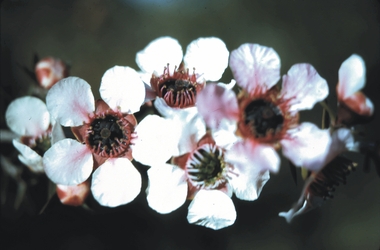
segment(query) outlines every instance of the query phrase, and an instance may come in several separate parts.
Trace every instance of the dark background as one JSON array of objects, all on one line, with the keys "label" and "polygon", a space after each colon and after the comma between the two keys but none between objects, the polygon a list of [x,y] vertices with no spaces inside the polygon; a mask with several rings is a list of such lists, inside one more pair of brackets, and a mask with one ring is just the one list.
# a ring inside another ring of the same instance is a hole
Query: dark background
[{"label": "dark background", "polygon": [[[167,35],[177,38],[182,45],[184,52],[191,41],[201,36],[217,36],[224,41],[230,51],[245,43],[257,43],[274,48],[280,54],[282,66],[281,73],[285,74],[294,63],[310,62],[328,82],[330,87],[329,103],[336,103],[335,87],[338,80],[338,70],[342,62],[355,52],[364,58],[367,68],[367,84],[363,92],[374,102],[376,112],[373,122],[357,128],[365,133],[364,140],[380,139],[379,124],[380,45],[379,1],[371,0],[276,0],[205,0],[157,0],[105,1],[89,0],[47,1],[7,0],[1,2],[1,128],[5,129],[4,113],[7,106],[15,98],[29,94],[33,84],[30,78],[18,65],[32,68],[33,54],[58,57],[72,64],[71,75],[81,77],[92,85],[95,96],[99,98],[98,89],[102,75],[109,68],[115,65],[131,66],[136,69],[135,54],[156,37]],[[369,174],[362,171],[363,156],[351,152],[350,157],[359,163],[358,170],[349,176],[347,185],[338,187],[334,199],[326,202],[323,206],[295,219],[289,226],[283,218],[277,216],[278,212],[288,210],[299,195],[302,185],[300,176],[297,187],[293,181],[285,159],[279,174],[273,175],[256,202],[245,202],[234,198],[238,218],[233,226],[217,231],[188,224],[186,219],[188,202],[176,211],[168,215],[161,215],[148,208],[144,191],[130,204],[113,209],[101,208],[90,198],[88,204],[95,212],[61,205],[57,197],[53,197],[42,214],[38,215],[46,200],[46,176],[36,176],[24,169],[22,177],[29,186],[25,198],[17,210],[13,206],[17,182],[2,171],[1,188],[2,201],[1,214],[1,249],[24,249],[28,248],[53,249],[321,249],[380,249],[380,180],[372,167]],[[320,125],[321,108],[317,107],[312,111],[301,112],[301,120],[310,120]],[[10,143],[1,143],[1,154],[14,158],[17,154]],[[232,76],[228,68],[222,80],[228,83]],[[146,168],[140,167],[144,180]]]}]

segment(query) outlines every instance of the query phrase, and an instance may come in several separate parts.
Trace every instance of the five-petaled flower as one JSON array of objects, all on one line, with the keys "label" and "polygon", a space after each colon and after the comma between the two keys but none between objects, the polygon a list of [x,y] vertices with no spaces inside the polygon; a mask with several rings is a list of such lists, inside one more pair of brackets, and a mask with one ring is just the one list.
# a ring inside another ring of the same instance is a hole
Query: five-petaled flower
[{"label": "five-petaled flower", "polygon": [[92,173],[91,190],[94,197],[101,205],[112,207],[128,203],[139,194],[141,187],[141,176],[130,161],[132,157],[130,145],[135,135],[134,130],[137,123],[133,113],[138,111],[144,100],[145,92],[143,84],[137,72],[128,67],[115,66],[105,72],[102,78],[100,92],[102,99],[95,102],[90,85],[82,79],[75,77],[66,78],[60,81],[51,88],[47,96],[47,107],[53,117],[63,126],[70,126],[77,140],[69,139],[62,140],[53,145],[44,155],[43,161],[46,174],[55,183],[65,185],[75,185],[85,182]]},{"label": "five-petaled flower", "polygon": [[147,93],[147,100],[157,98],[164,99],[165,107],[162,106],[157,109],[163,108],[162,113],[165,109],[176,108],[185,108],[194,106],[196,102],[196,95],[204,88],[206,81],[216,81],[220,79],[228,64],[229,51],[223,41],[215,37],[200,38],[191,42],[188,46],[184,57],[181,46],[176,39],[169,37],[160,37],[149,43],[144,49],[137,53],[136,57],[136,61],[141,71],[141,76],[145,83],[150,83],[150,86],[146,85]]},{"label": "five-petaled flower", "polygon": [[[305,63],[293,65],[287,74],[283,76],[282,89],[278,89],[276,85],[280,77],[280,58],[273,49],[256,44],[244,44],[230,54],[230,66],[237,84],[242,88],[237,97],[231,90],[219,85],[209,85],[199,94],[197,105],[199,111],[205,118],[206,123],[211,127],[220,127],[226,120],[235,122],[236,126],[230,126],[234,133],[248,141],[268,144],[277,149],[282,146],[284,155],[292,161],[301,157],[308,157],[307,154],[300,155],[297,150],[299,144],[294,139],[293,133],[314,130],[314,124],[308,123],[298,124],[298,111],[312,108],[316,102],[323,100],[328,94],[328,86],[326,82],[311,65]],[[307,152],[322,150],[318,144],[308,143]],[[279,170],[272,167],[271,172],[276,172]],[[313,139],[317,134],[310,134]]]},{"label": "five-petaled flower", "polygon": [[[257,199],[264,185],[269,180],[269,171],[262,171],[262,166],[269,168],[278,165],[280,160],[273,148],[265,145],[255,145],[255,147],[242,147],[242,144],[235,144],[235,138],[231,137],[229,143],[215,131],[215,139],[210,131],[202,135],[194,132],[193,127],[198,127],[202,121],[199,116],[194,118],[186,124],[182,124],[181,130],[171,134],[171,143],[165,143],[158,137],[149,136],[151,130],[148,125],[139,127],[139,133],[145,136],[136,140],[136,145],[142,144],[153,145],[161,151],[174,153],[163,156],[159,154],[152,155],[149,149],[140,145],[140,151],[133,150],[135,160],[152,167],[148,170],[149,184],[147,190],[147,199],[150,207],[160,213],[169,213],[178,208],[188,199],[193,200],[190,204],[187,219],[191,223],[215,229],[220,229],[232,225],[236,218],[236,212],[231,197],[233,193],[240,199],[252,201]],[[192,142],[191,149],[182,155],[176,155],[177,138],[187,142]],[[176,120],[166,119],[173,123],[174,127],[178,128]],[[184,112],[182,116],[188,114]],[[170,163],[166,162],[171,159]]]}]

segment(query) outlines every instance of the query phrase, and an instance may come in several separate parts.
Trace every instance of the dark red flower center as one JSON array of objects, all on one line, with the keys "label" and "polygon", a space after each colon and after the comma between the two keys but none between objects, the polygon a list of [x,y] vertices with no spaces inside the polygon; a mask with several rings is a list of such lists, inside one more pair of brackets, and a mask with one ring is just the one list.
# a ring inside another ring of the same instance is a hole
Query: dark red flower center
[{"label": "dark red flower center", "polygon": [[160,76],[152,76],[151,83],[152,86],[155,90],[158,96],[164,99],[168,106],[172,107],[183,108],[191,107],[195,105],[197,92],[201,89],[204,83],[197,83],[197,77],[195,73],[191,74],[189,73],[189,69],[184,70],[182,63],[179,70],[176,66],[172,74],[169,69],[169,65],[164,68],[164,73]]},{"label": "dark red flower center", "polygon": [[88,132],[88,142],[92,148],[94,152],[103,157],[117,157],[123,154],[128,149],[131,136],[132,129],[130,123],[121,116],[109,114],[94,119],[90,125]]},{"label": "dark red flower center", "polygon": [[244,122],[246,126],[248,126],[252,134],[257,138],[264,137],[268,135],[274,135],[276,132],[281,131],[284,122],[284,118],[282,113],[280,109],[272,103],[261,99],[251,101],[245,108],[244,111]]}]

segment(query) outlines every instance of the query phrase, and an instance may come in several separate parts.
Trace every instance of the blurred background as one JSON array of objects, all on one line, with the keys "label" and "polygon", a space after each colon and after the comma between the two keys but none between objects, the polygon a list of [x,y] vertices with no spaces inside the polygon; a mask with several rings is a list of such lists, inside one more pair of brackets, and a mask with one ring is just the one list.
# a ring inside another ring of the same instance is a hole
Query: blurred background
[{"label": "blurred background", "polygon": [[[33,69],[33,58],[36,53],[41,57],[52,56],[60,58],[71,64],[70,75],[81,77],[91,84],[95,97],[99,97],[98,89],[103,72],[115,65],[129,66],[137,69],[134,55],[156,37],[171,36],[179,40],[185,52],[187,44],[199,37],[215,36],[222,39],[230,51],[245,43],[256,43],[274,48],[280,56],[282,65],[281,73],[285,74],[294,63],[310,62],[330,85],[329,104],[336,104],[335,86],[338,80],[338,70],[342,62],[354,53],[362,55],[367,67],[367,84],[363,92],[375,103],[375,117],[373,121],[357,128],[365,133],[363,140],[380,139],[379,119],[380,95],[380,2],[376,0],[201,0],[36,0],[4,0],[1,4],[1,129],[7,129],[4,117],[5,110],[13,99],[30,94],[30,88],[34,83],[21,67]],[[46,205],[47,189],[46,176],[37,176],[16,161],[21,173],[12,178],[2,167],[1,176],[1,249],[23,249],[34,247],[41,249],[271,249],[380,249],[380,180],[373,167],[369,173],[362,172],[363,155],[353,154],[347,155],[359,163],[358,170],[349,176],[347,185],[337,188],[334,199],[328,201],[321,207],[297,218],[290,224],[278,216],[278,212],[287,211],[298,198],[302,187],[302,180],[299,175],[297,186],[291,176],[287,163],[284,159],[280,173],[272,176],[257,201],[246,202],[233,198],[237,213],[237,220],[233,226],[217,231],[188,224],[186,218],[189,201],[176,211],[168,215],[160,215],[149,208],[145,199],[145,183],[141,194],[130,204],[113,209],[103,208],[90,199],[89,204],[95,212],[90,212],[80,207],[63,206],[55,195]],[[312,111],[301,112],[301,120],[310,120],[320,125],[321,108],[317,107]],[[11,143],[1,143],[1,154],[16,158],[17,154]],[[22,200],[17,202],[17,190],[21,179],[28,187]],[[221,81],[229,82],[232,77],[231,71],[227,69]],[[140,167],[141,174],[146,180],[146,168]],[[39,214],[45,204],[43,213]]]}]

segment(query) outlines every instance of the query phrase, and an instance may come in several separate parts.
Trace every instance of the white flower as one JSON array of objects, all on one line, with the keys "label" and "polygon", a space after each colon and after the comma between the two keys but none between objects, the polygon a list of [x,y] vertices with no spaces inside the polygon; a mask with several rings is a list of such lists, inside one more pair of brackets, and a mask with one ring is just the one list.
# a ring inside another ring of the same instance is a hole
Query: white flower
[{"label": "white flower", "polygon": [[136,61],[141,71],[142,78],[146,83],[150,83],[150,87],[147,87],[147,92],[151,98],[157,97],[163,99],[169,108],[185,108],[194,106],[196,102],[196,96],[204,87],[206,81],[216,81],[220,79],[228,64],[229,53],[223,41],[215,37],[200,38],[191,42],[188,46],[185,55],[183,56],[182,48],[176,39],[169,37],[161,37],[154,40],[150,43],[141,51],[136,54]]},{"label": "white flower", "polygon": [[101,205],[113,207],[131,202],[139,194],[141,187],[141,176],[130,161],[132,157],[130,145],[132,140],[136,135],[134,131],[137,121],[133,115],[140,107],[144,100],[145,94],[144,85],[136,71],[128,67],[115,66],[104,73],[100,88],[100,93],[102,100],[95,101],[89,84],[82,79],[75,77],[65,78],[54,85],[47,94],[47,107],[53,117],[63,126],[70,126],[77,140],[69,139],[64,139],[53,145],[44,155],[43,161],[46,174],[54,183],[71,186],[83,183],[92,175],[91,190],[95,198]]},{"label": "white flower", "polygon": [[[174,119],[167,119],[167,133],[161,136],[168,139],[164,140],[159,136],[147,136],[140,140],[136,140],[133,150],[134,159],[152,167],[148,170],[149,184],[147,191],[147,199],[150,207],[160,213],[169,213],[181,206],[188,199],[193,199],[189,207],[188,222],[204,226],[217,230],[232,225],[236,218],[236,212],[231,197],[234,192],[238,198],[251,201],[257,199],[264,185],[269,180],[269,171],[261,171],[258,165],[264,166],[269,169],[273,166],[279,165],[279,158],[271,147],[261,145],[253,148],[243,147],[234,139],[228,143],[222,140],[214,140],[213,136],[209,133],[198,136],[196,128],[201,124],[205,125],[199,116],[192,116],[186,124]],[[139,134],[153,133],[155,124],[144,119],[140,124]],[[191,142],[184,154],[176,156],[179,138],[184,141]],[[223,142],[223,147],[217,144],[219,141]],[[224,144],[234,144],[228,147],[224,147]],[[165,163],[172,157],[171,163]],[[164,157],[160,152],[167,152]],[[143,147],[150,144],[150,148]],[[138,147],[139,151],[134,149]],[[135,155],[136,151],[140,153]]]}]

